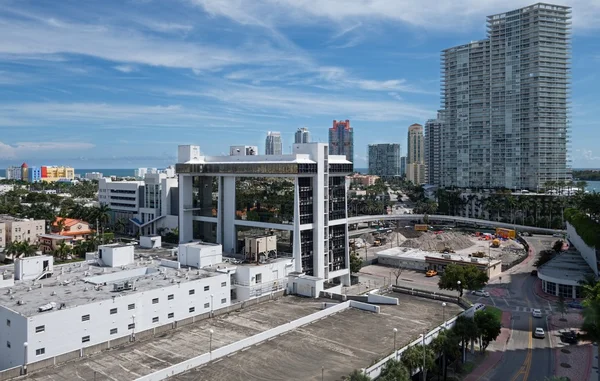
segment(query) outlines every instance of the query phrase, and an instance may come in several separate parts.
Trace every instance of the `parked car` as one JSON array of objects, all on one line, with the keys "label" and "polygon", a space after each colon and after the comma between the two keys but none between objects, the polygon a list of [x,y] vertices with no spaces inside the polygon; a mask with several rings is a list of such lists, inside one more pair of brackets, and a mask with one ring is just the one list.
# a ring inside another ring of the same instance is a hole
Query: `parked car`
[{"label": "parked car", "polygon": [[577,309],[583,309],[583,306],[580,302],[576,301],[572,301],[568,303],[568,307],[570,308]]},{"label": "parked car", "polygon": [[541,338],[545,338],[545,333],[543,328],[539,327],[537,327],[534,332],[533,335],[534,337]]},{"label": "parked car", "polygon": [[482,289],[480,290],[474,290],[470,293],[477,296],[489,297],[491,295],[488,292]]},{"label": "parked car", "polygon": [[431,269],[426,272],[426,277],[432,277],[437,275],[438,274],[436,270]]},{"label": "parked car", "polygon": [[539,309],[533,309],[532,312],[532,316],[536,318],[541,318],[542,316],[542,311]]},{"label": "parked car", "polygon": [[577,344],[578,340],[577,333],[574,331],[569,331],[567,332],[562,332],[561,335],[561,341],[570,344]]}]

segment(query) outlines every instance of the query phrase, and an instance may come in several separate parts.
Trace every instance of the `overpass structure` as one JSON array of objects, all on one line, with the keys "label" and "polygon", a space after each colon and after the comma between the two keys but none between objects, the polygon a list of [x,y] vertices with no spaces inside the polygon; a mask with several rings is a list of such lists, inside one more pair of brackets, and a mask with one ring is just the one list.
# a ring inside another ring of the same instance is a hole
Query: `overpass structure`
[{"label": "overpass structure", "polygon": [[348,224],[354,224],[366,222],[381,221],[406,221],[423,220],[426,216],[430,223],[435,222],[445,222],[478,228],[501,228],[514,229],[517,231],[541,234],[552,234],[556,233],[563,234],[567,232],[565,230],[544,228],[500,222],[456,216],[442,215],[405,214],[399,214],[397,215],[391,214],[389,215],[369,215],[352,217],[348,218]]}]

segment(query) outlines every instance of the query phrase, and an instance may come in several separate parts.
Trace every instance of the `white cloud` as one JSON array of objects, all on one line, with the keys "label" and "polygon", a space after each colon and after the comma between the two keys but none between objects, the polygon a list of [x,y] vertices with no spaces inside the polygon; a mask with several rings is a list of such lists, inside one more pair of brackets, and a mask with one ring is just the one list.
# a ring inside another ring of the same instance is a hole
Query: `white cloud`
[{"label": "white cloud", "polygon": [[[368,21],[373,20],[384,20],[399,22],[432,30],[448,30],[452,31],[483,25],[486,16],[526,6],[522,0],[441,0],[426,2],[411,0],[329,0],[325,1],[319,0],[191,0],[196,4],[200,5],[209,13],[230,18],[242,24],[250,24],[261,25],[269,21],[272,25],[292,22],[301,23],[320,23],[325,19],[338,23],[354,20]],[[600,3],[596,0],[562,0],[561,4],[574,7],[573,24],[575,29],[596,29],[600,26],[597,21],[600,16]]]},{"label": "white cloud", "polygon": [[131,65],[119,65],[112,67],[116,70],[125,73],[130,73],[138,70],[137,69],[137,68]]},{"label": "white cloud", "polygon": [[18,159],[25,158],[30,154],[39,152],[56,151],[70,151],[87,150],[95,147],[94,144],[83,142],[19,142],[13,145],[11,145],[0,142],[0,159]]}]

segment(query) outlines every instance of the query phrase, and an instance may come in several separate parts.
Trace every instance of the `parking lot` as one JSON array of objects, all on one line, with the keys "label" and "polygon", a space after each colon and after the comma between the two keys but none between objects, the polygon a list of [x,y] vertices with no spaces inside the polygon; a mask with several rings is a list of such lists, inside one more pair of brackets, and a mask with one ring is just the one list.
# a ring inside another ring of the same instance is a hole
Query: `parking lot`
[{"label": "parking lot", "polygon": [[[429,330],[442,322],[443,308],[440,302],[393,293],[388,296],[399,297],[400,306],[381,306],[381,314],[376,314],[355,309],[349,309],[290,332],[280,337],[263,343],[189,372],[173,377],[178,381],[215,380],[320,380],[323,372],[323,380],[340,380],[354,369],[364,368],[393,352],[394,340],[393,328],[398,328],[396,347],[401,347],[414,340],[425,330]],[[445,308],[446,319],[462,310],[457,305],[449,304]]]}]

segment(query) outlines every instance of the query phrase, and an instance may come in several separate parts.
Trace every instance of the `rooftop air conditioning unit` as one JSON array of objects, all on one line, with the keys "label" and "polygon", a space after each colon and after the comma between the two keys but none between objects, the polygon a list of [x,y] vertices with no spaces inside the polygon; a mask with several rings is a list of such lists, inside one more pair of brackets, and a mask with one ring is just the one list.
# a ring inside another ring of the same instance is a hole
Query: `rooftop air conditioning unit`
[{"label": "rooftop air conditioning unit", "polygon": [[38,306],[38,311],[41,312],[43,312],[51,310],[55,308],[56,307],[56,303],[55,302],[52,302],[48,303],[39,307]]}]

